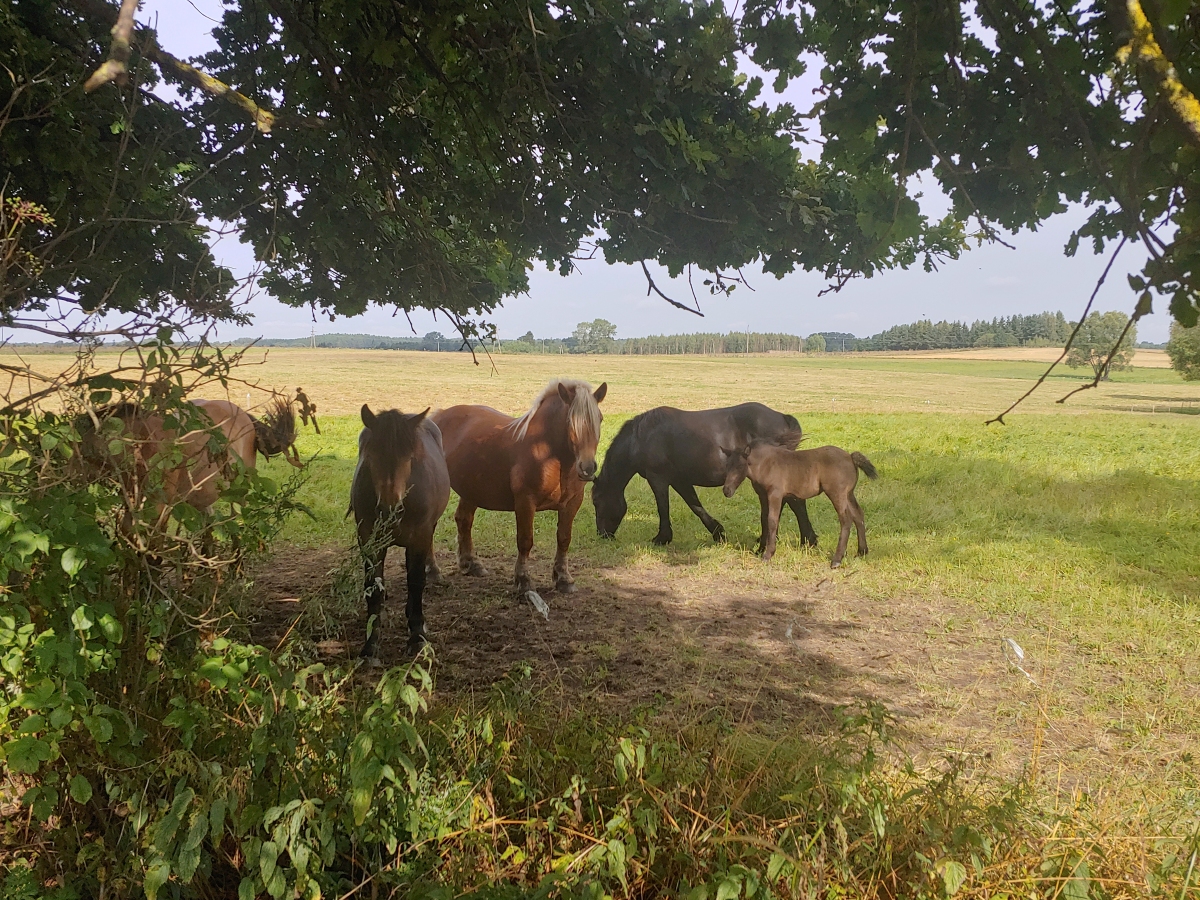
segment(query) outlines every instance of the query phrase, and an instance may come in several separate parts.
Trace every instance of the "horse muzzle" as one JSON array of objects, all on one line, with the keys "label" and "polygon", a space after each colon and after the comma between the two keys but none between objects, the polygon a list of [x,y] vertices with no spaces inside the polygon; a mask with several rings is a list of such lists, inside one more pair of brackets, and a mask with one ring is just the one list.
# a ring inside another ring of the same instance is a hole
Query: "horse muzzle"
[{"label": "horse muzzle", "polygon": [[592,460],[588,462],[578,462],[576,465],[576,471],[579,478],[585,482],[590,482],[596,477],[597,467],[596,461]]}]

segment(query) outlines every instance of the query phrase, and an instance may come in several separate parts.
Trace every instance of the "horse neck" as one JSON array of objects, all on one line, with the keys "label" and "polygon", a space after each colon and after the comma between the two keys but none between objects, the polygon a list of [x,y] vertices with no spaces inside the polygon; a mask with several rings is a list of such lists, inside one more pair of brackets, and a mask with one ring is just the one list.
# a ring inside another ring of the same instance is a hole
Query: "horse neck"
[{"label": "horse neck", "polygon": [[606,484],[623,491],[636,472],[634,461],[634,439],[632,429],[622,429],[613,441],[605,454],[602,470],[599,477]]}]

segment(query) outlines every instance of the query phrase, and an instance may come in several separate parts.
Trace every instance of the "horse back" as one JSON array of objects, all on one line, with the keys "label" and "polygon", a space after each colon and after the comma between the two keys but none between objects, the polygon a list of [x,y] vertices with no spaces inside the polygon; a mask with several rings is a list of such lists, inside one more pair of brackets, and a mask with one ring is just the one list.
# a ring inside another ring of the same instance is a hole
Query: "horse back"
[{"label": "horse back", "polygon": [[446,466],[452,488],[468,503],[486,509],[512,510],[515,502],[513,488],[514,472],[521,458],[521,448],[512,427],[515,419],[489,407],[474,405],[461,405],[437,411],[428,417],[440,431]]},{"label": "horse back", "polygon": [[[214,400],[197,399],[190,401],[206,414],[216,427],[220,429],[228,442],[228,451],[236,456],[248,469],[254,469],[256,461],[255,452],[255,436],[254,421],[244,409],[227,400]],[[206,443],[208,438],[202,436],[201,440]],[[190,435],[185,435],[183,439],[187,439]]]}]

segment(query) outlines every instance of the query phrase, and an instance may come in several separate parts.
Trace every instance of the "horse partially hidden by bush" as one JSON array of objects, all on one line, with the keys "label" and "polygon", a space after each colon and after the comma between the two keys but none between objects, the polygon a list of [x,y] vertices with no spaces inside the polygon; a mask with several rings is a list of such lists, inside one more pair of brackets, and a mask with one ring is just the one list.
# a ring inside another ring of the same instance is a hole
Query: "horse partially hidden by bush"
[{"label": "horse partially hidden by bush", "polygon": [[[230,401],[197,399],[189,403],[198,413],[190,416],[187,406],[177,411],[149,410],[134,402],[123,402],[96,410],[94,416],[81,416],[78,422],[81,439],[80,455],[85,464],[104,470],[116,469],[122,481],[129,509],[140,508],[147,499],[153,501],[161,514],[181,500],[203,513],[213,506],[230,474],[230,466],[236,463],[253,472],[258,452],[268,458],[282,452],[293,465],[300,465],[294,447],[296,428],[294,413],[288,400],[277,397],[261,421]],[[151,480],[151,471],[157,471],[162,478]],[[118,428],[106,425],[110,421],[120,421]]]},{"label": "horse partially hidden by bush", "polygon": [[411,416],[392,409],[374,414],[365,403],[360,411],[364,428],[359,437],[359,455],[351,487],[350,508],[356,520],[358,542],[364,556],[364,591],[367,607],[368,635],[361,652],[362,657],[376,657],[386,591],[383,567],[388,549],[394,545],[405,548],[407,592],[406,615],[409,632],[408,653],[415,654],[426,640],[423,613],[423,593],[426,582],[426,566],[433,562],[433,538],[437,523],[449,503],[450,483],[439,427],[426,417],[429,410]]},{"label": "horse partially hidden by bush", "polygon": [[514,586],[519,595],[530,589],[528,558],[533,546],[534,513],[549,510],[558,511],[557,550],[552,573],[557,591],[570,592],[576,590],[567,564],[573,521],[583,499],[585,483],[593,478],[597,467],[595,458],[602,420],[599,404],[608,392],[606,382],[593,391],[588,383],[576,380],[553,380],[539,393],[525,414],[515,419],[486,406],[460,405],[435,412],[432,417],[441,429],[452,488],[461,498],[455,516],[458,532],[458,567],[463,574],[482,575],[487,573],[474,553],[472,529],[477,508],[515,512],[518,554],[514,572]]},{"label": "horse partially hidden by bush", "polygon": [[749,478],[760,500],[762,530],[759,540],[763,560],[769,560],[775,552],[779,519],[782,505],[788,498],[810,499],[824,492],[837,512],[841,528],[838,544],[831,561],[833,569],[840,566],[847,548],[851,525],[855,525],[859,557],[868,554],[864,515],[854,493],[860,469],[872,480],[877,479],[877,470],[863,454],[831,446],[802,450],[793,450],[802,436],[797,428],[770,440],[758,439],[745,448],[725,452],[728,467],[723,487],[725,497],[731,497],[744,479]]},{"label": "horse partially hidden by bush", "polygon": [[[669,489],[673,487],[718,542],[725,539],[724,527],[702,507],[694,486],[720,487],[726,479],[726,459],[721,450],[741,450],[757,438],[773,439],[794,431],[796,444],[801,437],[798,420],[754,401],[731,407],[697,411],[686,411],[664,406],[652,409],[625,422],[604,457],[604,464],[592,488],[598,534],[613,538],[627,511],[624,488],[636,473],[648,481],[658,506],[659,528],[653,542],[662,546],[673,540],[669,504]],[[814,547],[818,543],[803,500],[789,499],[787,503],[796,516],[803,540]]]}]

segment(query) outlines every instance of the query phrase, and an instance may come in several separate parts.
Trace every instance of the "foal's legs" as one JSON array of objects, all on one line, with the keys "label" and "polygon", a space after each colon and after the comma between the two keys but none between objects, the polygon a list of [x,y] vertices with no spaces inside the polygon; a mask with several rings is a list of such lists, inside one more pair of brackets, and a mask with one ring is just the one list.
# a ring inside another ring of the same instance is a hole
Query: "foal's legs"
[{"label": "foal's legs", "polygon": [[531,494],[517,494],[515,500],[515,510],[518,552],[514,574],[515,591],[520,596],[531,589],[531,580],[528,573],[528,559],[534,545],[534,518],[536,511],[536,502]]},{"label": "foal's legs", "polygon": [[772,493],[767,496],[768,505],[762,555],[764,561],[770,560],[775,553],[779,521],[782,507],[782,495]]},{"label": "foal's legs", "polygon": [[[847,548],[853,517],[850,500],[848,494],[840,494],[835,497],[827,494],[835,507],[841,528],[838,543],[831,562],[831,568],[836,568],[841,565]],[[859,532],[860,540],[863,532]]]},{"label": "foal's legs", "polygon": [[367,626],[368,636],[359,655],[364,658],[376,659],[379,636],[382,625],[383,606],[386,601],[386,589],[384,579],[384,563],[387,551],[386,546],[380,551],[373,551],[364,561],[364,593],[367,609]]},{"label": "foal's legs", "polygon": [[558,511],[557,550],[553,570],[553,574],[556,590],[563,593],[574,593],[577,589],[569,571],[567,558],[572,537],[573,521],[583,501],[583,493],[582,491]]},{"label": "foal's legs", "polygon": [[700,519],[715,541],[721,542],[725,541],[725,532],[721,523],[710,515],[702,505],[693,485],[686,483],[677,483],[672,485],[676,491],[696,516]]},{"label": "foal's legs", "polygon": [[803,543],[814,548],[818,546],[818,538],[809,518],[805,500],[794,497],[788,497],[785,502],[796,516]]},{"label": "foal's legs", "polygon": [[768,529],[768,522],[770,501],[766,490],[758,485],[751,483],[759,499],[760,505],[760,533],[756,543],[756,552],[762,552],[765,548]]},{"label": "foal's legs", "polygon": [[474,552],[472,533],[474,517],[477,507],[468,505],[465,500],[460,500],[455,514],[458,536],[458,566],[460,573],[475,576],[486,576],[488,572],[479,561]]},{"label": "foal's legs", "polygon": [[655,498],[659,520],[659,531],[653,539],[653,543],[659,546],[669,544],[673,539],[673,532],[670,520],[669,495],[669,484],[665,481],[649,478],[647,479]]},{"label": "foal's legs", "polygon": [[865,533],[865,518],[861,508],[852,490],[849,496],[851,504],[851,511],[855,525],[858,544],[858,556],[864,556],[868,554],[868,548]]},{"label": "foal's legs", "polygon": [[409,631],[407,650],[410,655],[415,655],[426,642],[423,614],[423,592],[426,581],[426,557],[423,552],[410,547],[406,549],[406,569],[407,591],[406,614]]}]

